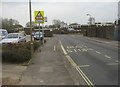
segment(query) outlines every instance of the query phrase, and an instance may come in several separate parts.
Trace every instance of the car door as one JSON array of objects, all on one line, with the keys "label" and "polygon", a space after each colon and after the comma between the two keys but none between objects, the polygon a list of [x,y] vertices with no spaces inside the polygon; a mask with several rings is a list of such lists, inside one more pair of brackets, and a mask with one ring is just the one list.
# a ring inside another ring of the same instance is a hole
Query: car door
[{"label": "car door", "polygon": [[20,34],[21,36],[21,40],[22,42],[26,42],[26,38],[25,34]]},{"label": "car door", "polygon": [[19,42],[23,42],[23,37],[20,33],[19,36]]}]

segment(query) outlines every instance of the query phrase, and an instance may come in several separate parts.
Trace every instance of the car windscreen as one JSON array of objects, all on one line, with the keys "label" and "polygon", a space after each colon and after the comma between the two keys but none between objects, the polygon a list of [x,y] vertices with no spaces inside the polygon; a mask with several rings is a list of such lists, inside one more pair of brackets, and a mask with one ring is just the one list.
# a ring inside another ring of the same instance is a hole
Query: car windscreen
[{"label": "car windscreen", "polygon": [[2,31],[2,34],[0,35],[5,36],[8,34],[6,31]]},{"label": "car windscreen", "polygon": [[9,34],[5,37],[8,38],[18,38],[18,34]]},{"label": "car windscreen", "polygon": [[[35,35],[39,35],[39,32],[36,32]],[[40,31],[40,36],[42,34]]]}]

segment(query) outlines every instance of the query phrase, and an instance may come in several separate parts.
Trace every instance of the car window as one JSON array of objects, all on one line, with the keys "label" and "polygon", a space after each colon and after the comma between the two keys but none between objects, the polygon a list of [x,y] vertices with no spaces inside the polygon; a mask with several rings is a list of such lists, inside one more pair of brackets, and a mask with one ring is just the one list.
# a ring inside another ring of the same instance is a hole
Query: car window
[{"label": "car window", "polygon": [[[39,32],[36,32],[35,35],[39,35]],[[40,33],[41,35],[41,32]]]},{"label": "car window", "polygon": [[8,34],[6,38],[18,38],[18,34]]},{"label": "car window", "polygon": [[6,31],[2,31],[2,36],[6,36],[8,33]]}]

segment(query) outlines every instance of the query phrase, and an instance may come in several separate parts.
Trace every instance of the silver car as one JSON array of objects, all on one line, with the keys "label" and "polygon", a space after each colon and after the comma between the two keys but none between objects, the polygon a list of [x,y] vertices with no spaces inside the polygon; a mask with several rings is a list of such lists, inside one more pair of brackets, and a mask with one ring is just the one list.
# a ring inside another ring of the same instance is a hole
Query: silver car
[{"label": "silver car", "polygon": [[4,39],[5,37],[8,33],[6,29],[0,29],[0,40]]},{"label": "silver car", "polygon": [[34,40],[43,40],[43,34],[44,33],[40,32],[40,39],[39,36],[39,32],[35,32],[34,36]]},{"label": "silver car", "polygon": [[17,43],[26,42],[26,36],[20,33],[9,33],[5,38],[0,41],[0,44],[13,43]]}]

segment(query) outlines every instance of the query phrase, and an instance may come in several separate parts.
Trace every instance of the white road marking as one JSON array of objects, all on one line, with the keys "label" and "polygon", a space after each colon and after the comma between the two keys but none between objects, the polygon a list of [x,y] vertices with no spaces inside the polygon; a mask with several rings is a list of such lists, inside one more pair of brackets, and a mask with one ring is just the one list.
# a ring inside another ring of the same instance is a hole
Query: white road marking
[{"label": "white road marking", "polygon": [[118,63],[109,63],[106,65],[118,65]]},{"label": "white road marking", "polygon": [[107,55],[105,55],[105,57],[111,59],[111,57]]},{"label": "white road marking", "polygon": [[78,67],[84,68],[85,67],[89,67],[91,65],[81,65]]},{"label": "white road marking", "polygon": [[72,49],[76,52],[78,51],[76,49]]},{"label": "white road marking", "polygon": [[106,43],[111,43],[109,42],[103,42]]},{"label": "white road marking", "polygon": [[79,49],[77,50],[81,52],[81,50]]},{"label": "white road marking", "polygon": [[78,48],[78,46],[75,46],[75,48]]},{"label": "white road marking", "polygon": [[67,48],[70,48],[68,45]]},{"label": "white road marking", "polygon": [[72,59],[68,54],[67,56],[67,53],[64,48],[60,40],[60,44],[63,51],[66,56],[66,57],[73,67],[75,68],[85,81],[89,87],[94,87],[94,85],[93,84],[83,72],[80,68],[80,67],[77,66],[77,65]]},{"label": "white road marking", "polygon": [[71,36],[74,37],[74,35]]},{"label": "white road marking", "polygon": [[114,61],[118,63],[120,61],[116,60]]},{"label": "white road marking", "polygon": [[40,80],[40,83],[43,83],[45,81]]},{"label": "white road marking", "polygon": [[54,44],[54,52],[56,50],[56,46]]},{"label": "white road marking", "polygon": [[101,54],[101,52],[97,51],[96,52],[96,53]]},{"label": "white road marking", "polygon": [[68,53],[73,52],[72,50],[68,49],[67,50]]},{"label": "white road marking", "polygon": [[80,49],[84,52],[88,51],[87,50],[83,48],[84,49]]},{"label": "white road marking", "polygon": [[91,48],[89,48],[89,50],[94,50]]},{"label": "white road marking", "polygon": [[74,48],[74,46],[71,46],[71,48]]}]

